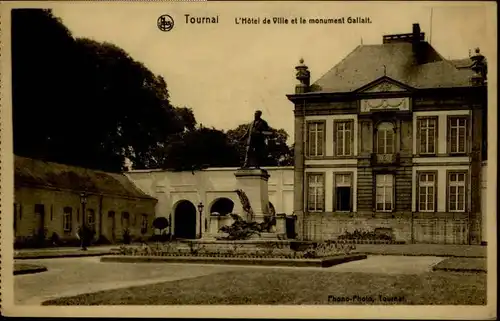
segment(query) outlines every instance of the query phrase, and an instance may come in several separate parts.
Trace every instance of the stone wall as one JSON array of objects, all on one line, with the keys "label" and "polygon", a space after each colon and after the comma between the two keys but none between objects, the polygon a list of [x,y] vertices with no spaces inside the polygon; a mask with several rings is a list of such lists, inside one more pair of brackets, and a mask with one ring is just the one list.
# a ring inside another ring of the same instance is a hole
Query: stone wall
[{"label": "stone wall", "polygon": [[345,233],[346,231],[351,233],[356,230],[365,231],[372,231],[376,228],[392,228],[394,234],[395,240],[400,241],[411,242],[411,214],[404,214],[394,213],[395,218],[386,218],[359,216],[351,214],[317,213],[310,213],[306,215],[306,223],[307,239],[312,240],[322,240],[333,239]]},{"label": "stone wall", "polygon": [[349,214],[321,213],[312,213],[306,214],[306,239],[317,241],[334,239],[346,232],[363,231],[373,231],[377,228],[391,229],[394,237],[394,241],[403,241],[408,244],[413,243],[459,244],[467,244],[469,231],[467,214],[455,215],[448,213],[424,213],[398,212],[393,214],[368,216],[353,213]]},{"label": "stone wall", "polygon": [[[204,206],[201,220],[196,218],[196,231],[200,231],[199,223],[209,219],[212,205],[220,198],[227,198],[234,202],[233,213],[244,214],[241,204],[235,190],[241,188],[237,183],[235,175],[237,168],[210,168],[204,170],[192,172],[176,172],[160,170],[139,170],[126,173],[133,183],[145,193],[157,199],[156,216],[171,218],[175,230],[175,214],[176,206],[182,201],[188,200],[196,207],[201,202]],[[274,207],[276,213],[284,213],[289,215],[293,214],[294,192],[294,174],[293,167],[276,167],[267,169],[270,176],[268,183],[269,200]]]}]

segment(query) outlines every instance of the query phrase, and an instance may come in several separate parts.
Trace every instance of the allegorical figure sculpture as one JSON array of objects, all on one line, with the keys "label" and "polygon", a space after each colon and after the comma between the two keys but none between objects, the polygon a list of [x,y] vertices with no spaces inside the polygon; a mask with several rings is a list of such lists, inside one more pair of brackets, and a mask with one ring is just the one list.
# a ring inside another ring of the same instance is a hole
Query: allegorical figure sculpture
[{"label": "allegorical figure sculpture", "polygon": [[265,120],[261,118],[262,113],[260,110],[256,110],[254,117],[254,121],[250,124],[248,129],[242,139],[246,139],[246,151],[244,163],[242,168],[248,168],[252,166],[256,168],[260,168],[265,158],[266,154],[266,138],[272,134],[270,128]]}]

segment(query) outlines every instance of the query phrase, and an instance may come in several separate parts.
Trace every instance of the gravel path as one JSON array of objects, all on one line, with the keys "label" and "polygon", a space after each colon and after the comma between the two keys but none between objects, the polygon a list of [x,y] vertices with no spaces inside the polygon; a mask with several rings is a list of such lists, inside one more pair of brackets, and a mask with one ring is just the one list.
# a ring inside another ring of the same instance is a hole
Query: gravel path
[{"label": "gravel path", "polygon": [[98,257],[87,257],[83,258],[65,258],[34,260],[23,260],[23,263],[42,264],[47,267],[48,271],[40,274],[15,276],[15,304],[39,304],[45,300],[65,296],[144,284],[190,278],[229,270],[232,269],[224,266],[214,266],[172,265],[150,263],[134,264],[112,263],[100,263]]}]

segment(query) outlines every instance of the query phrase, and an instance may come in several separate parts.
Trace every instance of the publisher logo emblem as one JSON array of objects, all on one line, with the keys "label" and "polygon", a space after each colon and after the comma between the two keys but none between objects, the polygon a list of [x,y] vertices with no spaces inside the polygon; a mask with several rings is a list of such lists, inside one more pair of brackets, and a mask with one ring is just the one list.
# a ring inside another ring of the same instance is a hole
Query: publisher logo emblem
[{"label": "publisher logo emblem", "polygon": [[158,29],[164,32],[167,32],[171,30],[174,26],[174,22],[173,18],[169,15],[168,14],[164,14],[159,17],[157,21],[157,25]]}]

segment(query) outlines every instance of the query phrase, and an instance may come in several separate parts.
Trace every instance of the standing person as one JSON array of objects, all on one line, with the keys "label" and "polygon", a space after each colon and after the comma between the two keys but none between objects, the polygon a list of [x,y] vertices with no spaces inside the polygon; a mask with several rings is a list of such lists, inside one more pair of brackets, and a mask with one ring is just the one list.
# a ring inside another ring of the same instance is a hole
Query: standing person
[{"label": "standing person", "polygon": [[81,250],[86,251],[91,239],[93,236],[93,231],[85,224],[84,224],[79,227],[77,234],[78,239],[79,238],[81,246]]}]

